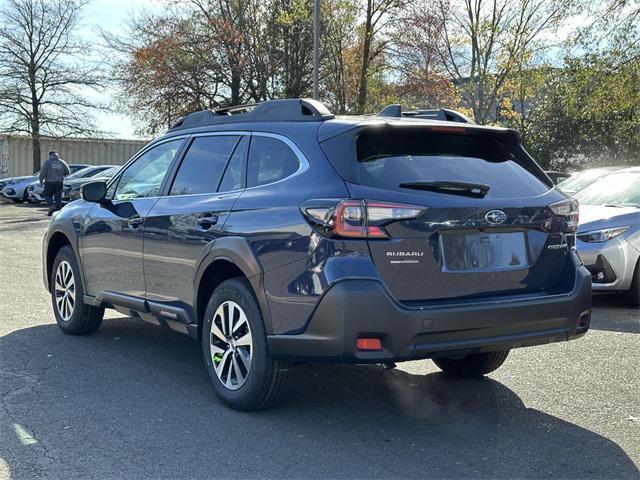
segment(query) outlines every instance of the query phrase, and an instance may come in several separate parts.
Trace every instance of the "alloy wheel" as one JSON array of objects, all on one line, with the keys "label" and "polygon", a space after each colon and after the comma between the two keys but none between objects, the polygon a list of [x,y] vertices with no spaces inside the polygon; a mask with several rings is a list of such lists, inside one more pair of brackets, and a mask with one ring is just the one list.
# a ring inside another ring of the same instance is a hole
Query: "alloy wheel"
[{"label": "alloy wheel", "polygon": [[253,349],[251,329],[245,313],[237,303],[230,301],[224,301],[217,309],[211,322],[210,335],[210,352],[215,372],[221,383],[230,390],[237,390],[244,384],[249,374]]},{"label": "alloy wheel", "polygon": [[73,314],[76,299],[75,296],[75,280],[72,268],[69,262],[64,260],[59,263],[56,273],[54,290],[56,306],[59,314],[63,321],[69,321]]}]

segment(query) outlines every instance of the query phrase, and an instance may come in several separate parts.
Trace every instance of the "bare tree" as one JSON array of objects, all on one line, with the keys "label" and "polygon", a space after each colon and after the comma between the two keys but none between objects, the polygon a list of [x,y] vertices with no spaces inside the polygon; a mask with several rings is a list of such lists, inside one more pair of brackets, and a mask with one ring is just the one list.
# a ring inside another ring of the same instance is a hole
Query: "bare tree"
[{"label": "bare tree", "polygon": [[403,7],[399,16],[399,21],[395,23],[389,35],[391,39],[389,54],[393,69],[396,73],[396,94],[404,103],[419,107],[456,107],[459,102],[455,89],[444,68],[438,50],[438,44],[442,36],[444,25],[441,18],[438,0],[414,0]]},{"label": "bare tree", "polygon": [[358,0],[322,0],[321,5],[322,33],[320,38],[322,95],[323,100],[327,101],[332,109],[340,114],[344,114],[348,111],[350,101],[357,96],[357,71],[360,67],[354,54],[358,49],[358,35],[357,28]]},{"label": "bare tree", "polygon": [[0,9],[0,131],[26,133],[32,137],[33,169],[38,170],[40,166],[40,135],[62,135],[96,133],[92,125],[90,112],[97,105],[84,94],[87,87],[98,87],[100,83],[95,66],[87,65],[87,47],[74,36],[80,16],[81,9],[86,2],[82,0],[8,0]]},{"label": "bare tree", "polygon": [[357,108],[357,113],[364,113],[366,105],[369,73],[369,68],[371,64],[379,55],[383,53],[387,45],[388,40],[382,40],[378,38],[394,19],[394,15],[397,11],[405,2],[405,0],[366,0],[365,19],[363,30],[361,66]]},{"label": "bare tree", "polygon": [[452,80],[460,86],[464,102],[472,109],[476,122],[487,123],[499,100],[499,96],[505,82],[517,67],[520,58],[529,53],[544,33],[550,34],[568,14],[576,0],[466,0],[449,4],[448,0],[440,0],[440,13],[444,27],[442,34],[440,55]]},{"label": "bare tree", "polygon": [[247,84],[243,82],[243,75],[248,65],[249,61],[245,31],[249,17],[259,3],[255,0],[188,0],[203,16],[211,35],[215,37],[215,42],[224,54],[223,56],[227,63],[223,65],[222,73],[227,77],[226,82],[230,91],[229,96],[225,103],[229,105],[237,105],[241,103],[247,89]]}]

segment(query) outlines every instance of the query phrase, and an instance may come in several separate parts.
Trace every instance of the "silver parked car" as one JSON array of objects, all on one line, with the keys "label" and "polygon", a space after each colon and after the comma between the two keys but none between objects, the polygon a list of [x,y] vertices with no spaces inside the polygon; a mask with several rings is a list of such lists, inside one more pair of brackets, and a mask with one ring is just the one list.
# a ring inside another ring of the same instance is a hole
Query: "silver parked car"
[{"label": "silver parked car", "polygon": [[[33,182],[38,180],[39,171],[32,175],[19,177],[13,177],[9,179],[2,179],[7,182],[0,192],[0,194],[6,198],[10,199],[17,203],[21,203],[29,200],[29,193],[27,189]],[[89,166],[85,164],[68,164],[69,168],[72,174]]]},{"label": "silver parked car", "polygon": [[615,172],[590,185],[574,195],[580,202],[580,217],[576,245],[581,258],[592,274],[593,290],[600,292],[624,292],[633,305],[638,305],[640,292],[640,167],[633,167]]},{"label": "silver parked car", "polygon": [[[75,181],[81,179],[100,175],[103,172],[116,166],[113,165],[99,165],[97,166],[88,166],[72,173],[64,179],[63,192],[62,197],[63,201],[69,201],[68,193]],[[33,203],[38,203],[44,201],[44,186],[40,184],[39,180],[36,180],[27,187],[28,200]]]}]

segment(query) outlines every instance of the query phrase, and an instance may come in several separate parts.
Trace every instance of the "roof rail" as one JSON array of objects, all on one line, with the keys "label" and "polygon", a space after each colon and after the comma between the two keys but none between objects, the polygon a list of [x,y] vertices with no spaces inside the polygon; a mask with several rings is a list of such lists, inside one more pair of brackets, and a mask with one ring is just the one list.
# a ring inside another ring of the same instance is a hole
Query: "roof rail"
[{"label": "roof rail", "polygon": [[177,120],[169,129],[169,131],[215,124],[266,121],[301,121],[305,122],[316,121],[322,121],[334,118],[334,116],[322,103],[312,99],[303,98],[301,99],[285,99],[264,101],[259,103],[235,106],[213,110],[204,110],[191,113]]},{"label": "roof rail", "polygon": [[398,118],[403,117],[428,119],[466,123],[475,123],[475,122],[461,113],[453,110],[443,108],[439,109],[419,110],[409,111],[403,112],[401,104],[393,104],[387,106],[376,115],[380,117],[393,117]]}]

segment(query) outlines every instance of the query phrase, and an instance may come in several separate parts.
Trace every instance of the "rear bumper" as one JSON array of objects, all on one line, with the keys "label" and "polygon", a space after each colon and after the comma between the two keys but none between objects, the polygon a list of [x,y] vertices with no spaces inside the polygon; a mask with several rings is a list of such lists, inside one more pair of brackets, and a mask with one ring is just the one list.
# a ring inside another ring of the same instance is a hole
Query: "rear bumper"
[{"label": "rear bumper", "polygon": [[[395,301],[381,284],[374,280],[345,280],[334,285],[325,294],[312,315],[304,332],[296,335],[272,335],[267,337],[270,353],[275,356],[308,361],[332,361],[350,363],[375,363],[502,350],[568,340],[580,337],[588,330],[591,310],[591,275],[585,267],[577,266],[573,290],[565,294],[512,299],[425,308],[406,308]],[[356,341],[359,337],[380,338],[383,348],[375,351],[358,351]]]}]

